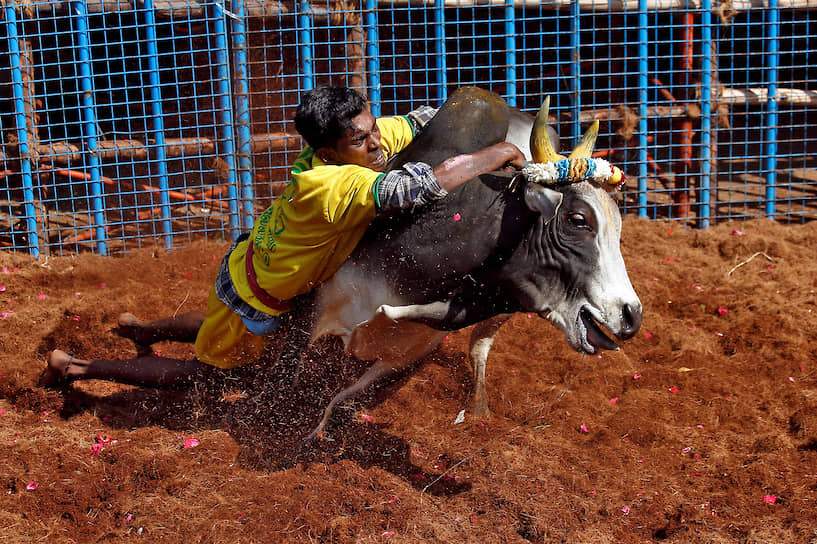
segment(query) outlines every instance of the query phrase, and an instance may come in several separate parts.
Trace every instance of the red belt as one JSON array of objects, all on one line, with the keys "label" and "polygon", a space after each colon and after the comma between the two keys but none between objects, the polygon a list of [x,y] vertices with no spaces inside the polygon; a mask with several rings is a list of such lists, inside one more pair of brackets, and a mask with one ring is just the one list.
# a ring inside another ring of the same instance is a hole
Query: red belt
[{"label": "red belt", "polygon": [[249,241],[245,258],[245,269],[248,282],[250,289],[255,297],[262,303],[272,309],[282,312],[288,312],[291,308],[291,301],[283,301],[271,295],[258,285],[256,273],[252,263],[254,250],[252,240]]}]

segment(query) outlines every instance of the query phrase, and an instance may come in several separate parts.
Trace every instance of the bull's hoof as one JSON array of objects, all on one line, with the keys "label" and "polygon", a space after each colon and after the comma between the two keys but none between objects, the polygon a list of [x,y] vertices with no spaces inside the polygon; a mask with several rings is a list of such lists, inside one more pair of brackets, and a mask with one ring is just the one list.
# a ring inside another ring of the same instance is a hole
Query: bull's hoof
[{"label": "bull's hoof", "polygon": [[326,441],[325,431],[323,429],[319,429],[315,428],[303,441],[305,445],[314,445],[317,443]]},{"label": "bull's hoof", "polygon": [[310,434],[303,440],[304,444],[315,446],[315,447],[332,441],[332,439],[327,436],[326,429],[329,417],[327,415]]},{"label": "bull's hoof", "polygon": [[483,395],[476,395],[472,401],[472,406],[471,413],[474,418],[479,419],[489,419],[492,414],[488,406],[487,398]]}]

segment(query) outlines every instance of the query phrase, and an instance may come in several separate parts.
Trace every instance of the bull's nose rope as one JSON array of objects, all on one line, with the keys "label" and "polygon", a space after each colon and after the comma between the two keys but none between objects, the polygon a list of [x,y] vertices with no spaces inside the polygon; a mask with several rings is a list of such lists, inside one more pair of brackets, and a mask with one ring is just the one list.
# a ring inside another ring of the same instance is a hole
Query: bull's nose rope
[{"label": "bull's nose rope", "polygon": [[547,185],[563,185],[587,181],[595,182],[607,190],[619,190],[624,183],[626,178],[622,171],[605,160],[598,158],[573,158],[544,163],[529,163],[523,168],[522,172],[529,181],[535,182]]}]

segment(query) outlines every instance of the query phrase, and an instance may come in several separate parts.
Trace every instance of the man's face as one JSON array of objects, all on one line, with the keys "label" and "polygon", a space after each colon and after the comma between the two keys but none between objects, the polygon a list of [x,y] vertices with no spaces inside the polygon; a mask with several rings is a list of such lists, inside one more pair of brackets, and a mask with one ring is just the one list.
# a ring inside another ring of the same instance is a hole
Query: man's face
[{"label": "man's face", "polygon": [[321,159],[328,164],[353,164],[369,168],[376,171],[384,171],[386,163],[381,144],[381,136],[373,115],[367,109],[352,119],[352,128],[337,141],[335,145],[321,149],[318,154]]}]

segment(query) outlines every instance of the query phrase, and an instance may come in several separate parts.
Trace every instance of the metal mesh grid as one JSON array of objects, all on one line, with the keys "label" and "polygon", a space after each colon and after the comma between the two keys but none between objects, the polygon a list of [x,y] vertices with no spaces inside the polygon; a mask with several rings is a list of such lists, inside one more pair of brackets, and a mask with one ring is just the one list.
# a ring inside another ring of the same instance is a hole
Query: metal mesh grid
[{"label": "metal mesh grid", "polygon": [[110,255],[144,247],[177,247],[199,238],[225,240],[252,226],[253,217],[269,205],[288,180],[288,167],[303,145],[291,121],[302,91],[324,83],[347,84],[366,92],[376,115],[402,114],[422,104],[439,105],[457,86],[476,85],[495,91],[522,110],[534,112],[548,94],[565,149],[597,118],[602,124],[597,153],[620,165],[630,178],[621,203],[625,214],[678,220],[704,227],[718,221],[763,216],[794,223],[814,218],[817,175],[813,158],[815,91],[813,0],[770,0],[765,7],[680,0],[643,0],[607,5],[586,1],[563,2],[354,0],[234,0],[229,3],[187,0],[66,0],[5,2],[0,27],[0,70],[8,84],[0,87],[0,247],[42,256],[87,251]]}]

